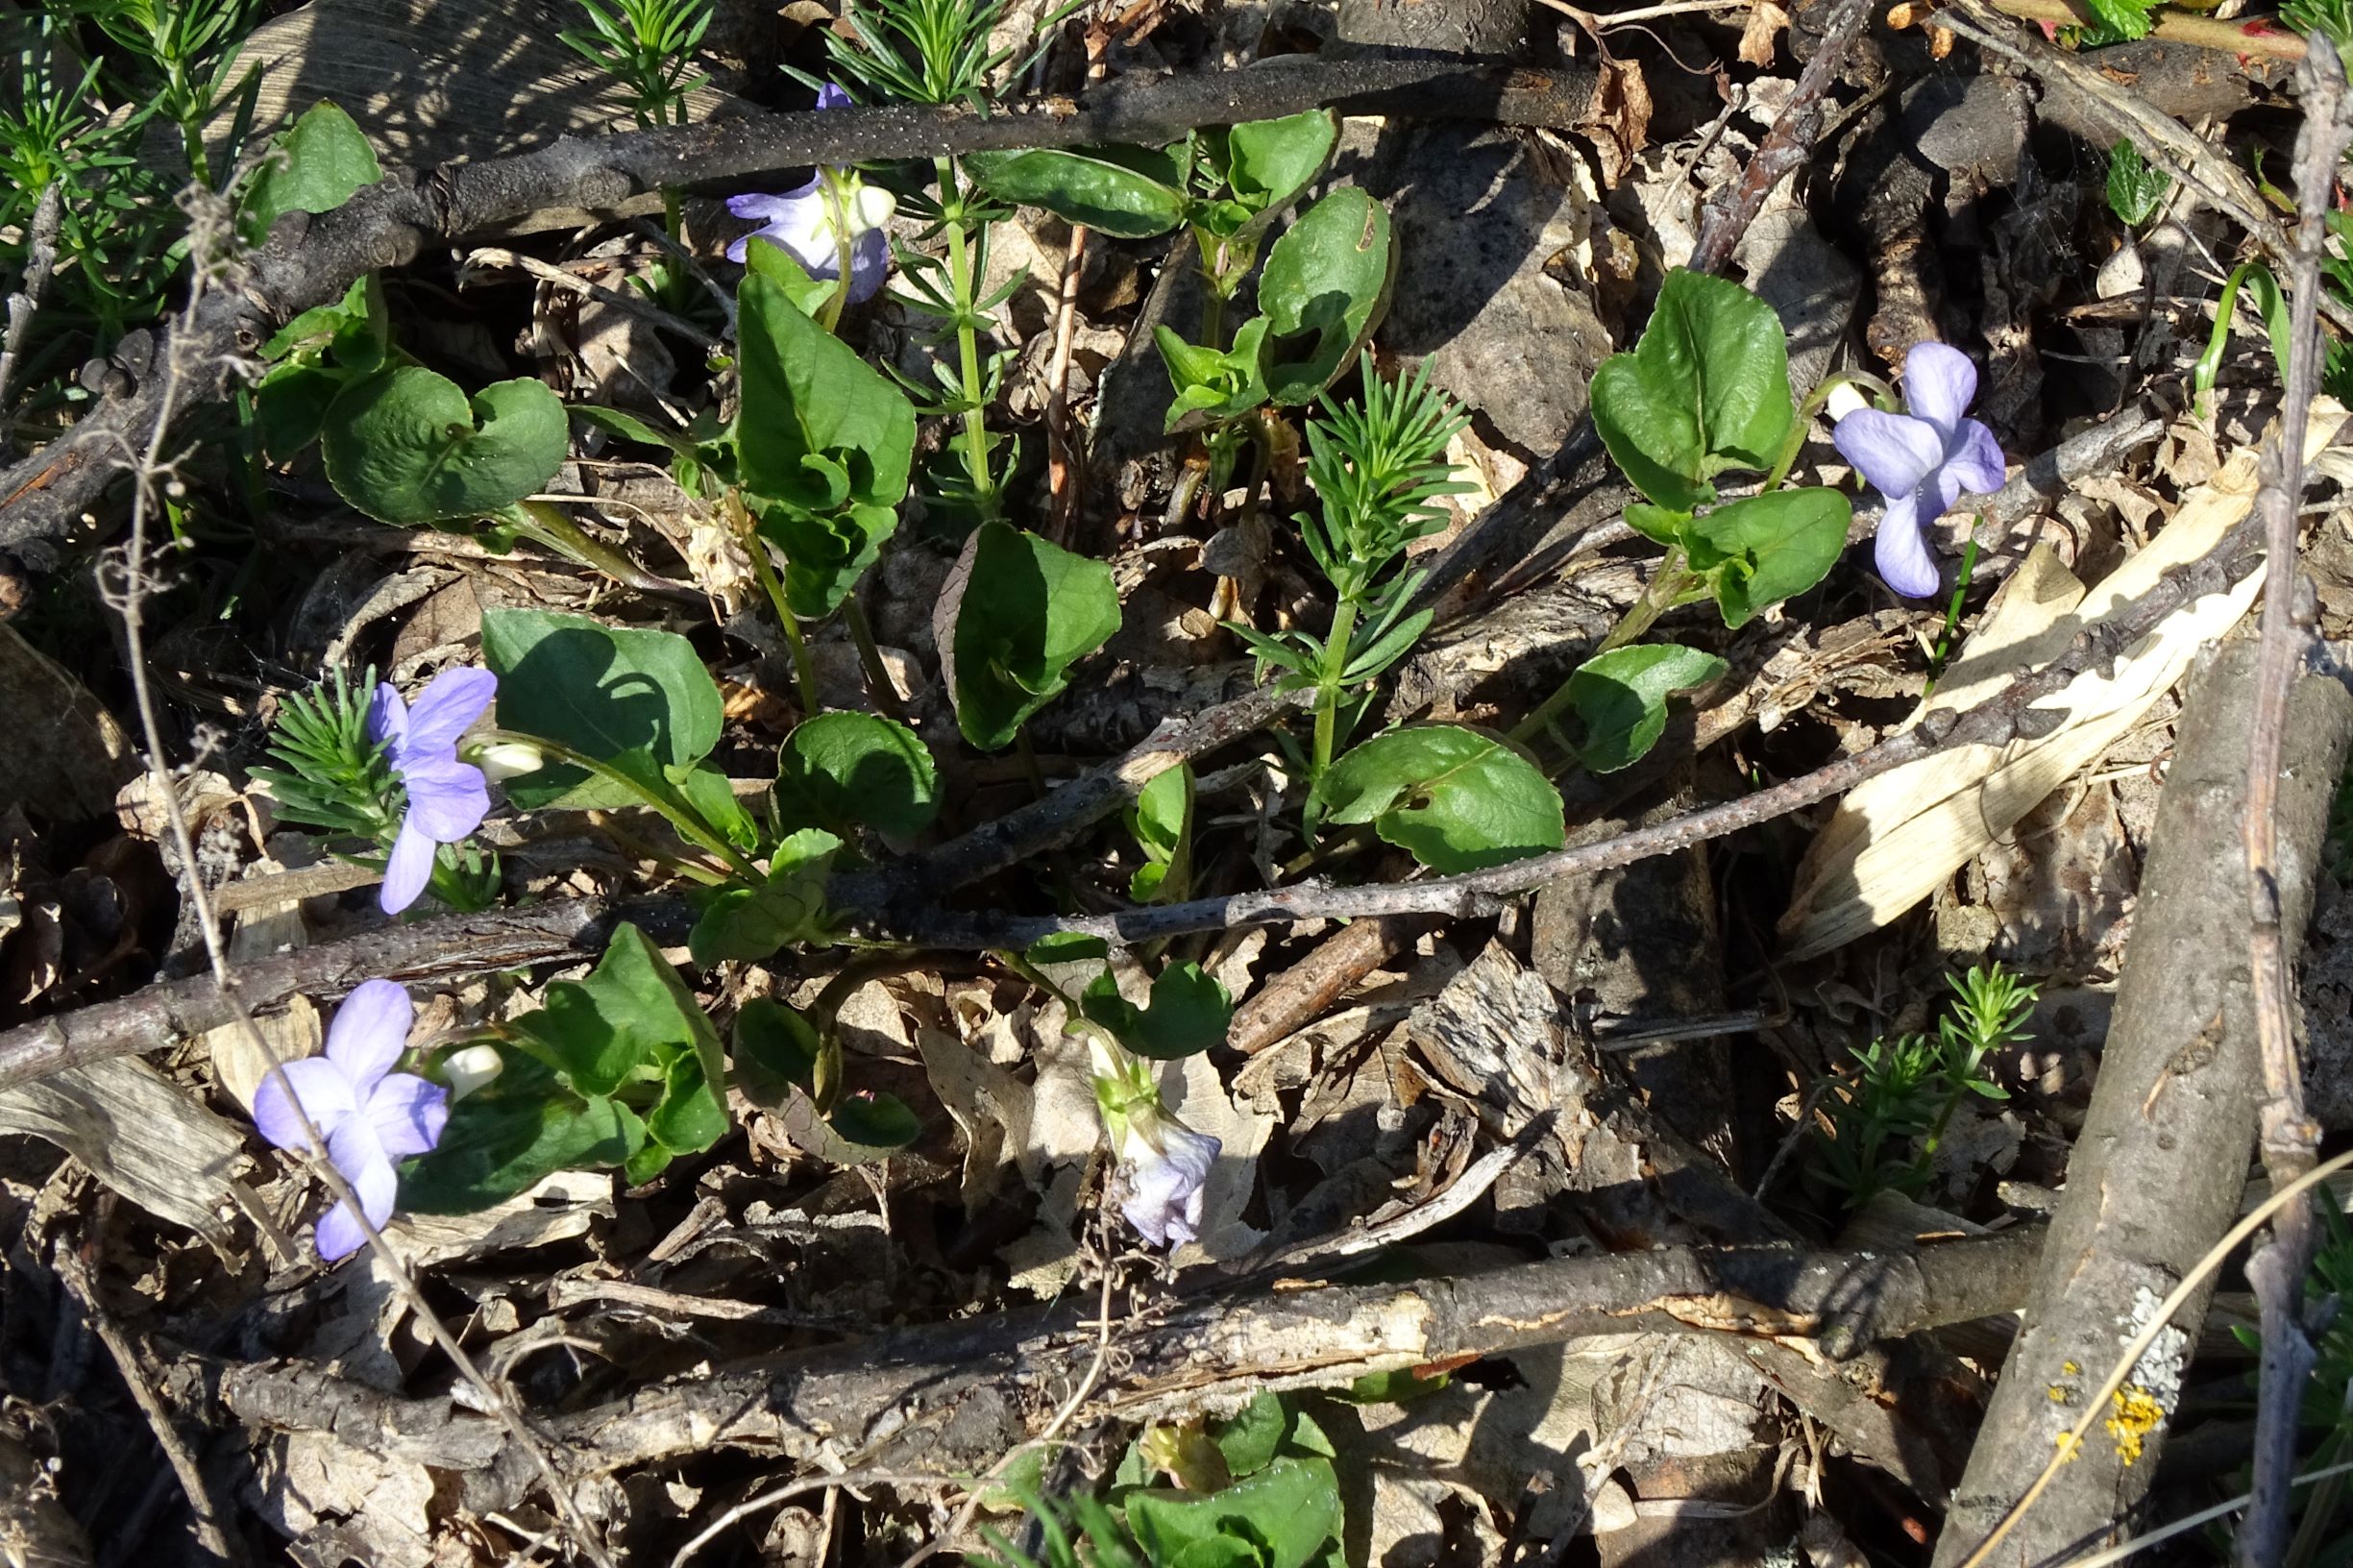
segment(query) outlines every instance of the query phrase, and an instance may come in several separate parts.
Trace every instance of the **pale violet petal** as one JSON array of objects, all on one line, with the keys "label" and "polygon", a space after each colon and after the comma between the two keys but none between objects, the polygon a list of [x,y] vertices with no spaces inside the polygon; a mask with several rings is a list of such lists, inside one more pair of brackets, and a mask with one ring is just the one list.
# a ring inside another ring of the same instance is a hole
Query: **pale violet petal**
[{"label": "pale violet petal", "polygon": [[881,289],[888,275],[891,257],[887,235],[880,229],[870,229],[859,235],[853,247],[851,280],[847,296],[848,303],[861,303],[872,297]]},{"label": "pale violet petal", "polygon": [[396,982],[380,978],[368,980],[355,987],[335,1013],[327,1033],[325,1054],[349,1079],[359,1095],[393,1067],[404,1050],[414,1017],[414,1007],[405,990]]},{"label": "pale violet petal", "polygon": [[1890,499],[1910,495],[1944,458],[1944,444],[1936,429],[1923,420],[1875,409],[1862,409],[1838,422],[1833,430],[1833,445],[1868,482]]},{"label": "pale violet petal", "polygon": [[822,110],[850,107],[852,100],[846,90],[837,85],[829,83],[821,87],[815,105],[816,110]]},{"label": "pale violet petal", "polygon": [[[380,1230],[391,1219],[397,1202],[398,1177],[369,1117],[358,1115],[348,1118],[329,1139],[329,1161],[355,1191],[370,1223]],[[365,1236],[346,1206],[339,1202],[320,1220],[315,1239],[322,1258],[331,1262],[358,1250],[364,1243]]]},{"label": "pale violet petal", "polygon": [[370,740],[381,744],[397,744],[405,738],[408,728],[406,705],[396,687],[389,683],[379,683],[372,697],[366,720],[366,734]]},{"label": "pale violet petal", "polygon": [[1901,597],[1916,599],[1932,598],[1940,584],[1940,574],[1925,539],[1918,497],[1907,497],[1889,502],[1877,526],[1875,543],[1875,565],[1889,587]]},{"label": "pale violet petal", "polygon": [[[295,1097],[322,1137],[329,1137],[356,1108],[353,1086],[341,1067],[323,1057],[312,1057],[282,1064],[282,1070]],[[274,1147],[300,1152],[311,1147],[299,1117],[275,1071],[265,1075],[255,1093],[253,1111],[256,1127]]]},{"label": "pale violet petal", "polygon": [[1926,340],[1913,346],[1906,358],[1903,391],[1910,412],[1934,424],[1941,435],[1954,431],[1975,397],[1977,369],[1965,353],[1941,343]]},{"label": "pale violet petal", "polygon": [[1121,1208],[1131,1223],[1152,1246],[1178,1244],[1197,1239],[1203,1202],[1202,1188],[1222,1147],[1217,1139],[1195,1132],[1170,1117],[1158,1121],[1155,1131],[1163,1146],[1156,1151],[1140,1139],[1130,1140],[1134,1151]]},{"label": "pale violet petal", "polygon": [[429,882],[435,855],[435,841],[411,819],[404,821],[389,856],[380,894],[380,908],[388,915],[401,913],[416,901]]},{"label": "pale violet petal", "polygon": [[408,767],[402,774],[407,793],[407,814],[403,832],[414,829],[440,843],[457,843],[478,828],[489,810],[487,780],[479,768],[450,757],[439,757]]},{"label": "pale violet petal", "polygon": [[2006,469],[2002,453],[1989,428],[1974,419],[1961,420],[1943,469],[1956,479],[1961,490],[1971,494],[1990,494],[2001,489],[2006,481]]},{"label": "pale violet petal", "polygon": [[448,1120],[450,1092],[445,1087],[408,1073],[390,1073],[369,1094],[364,1109],[385,1154],[394,1162],[427,1152],[436,1145]]},{"label": "pale violet petal", "polygon": [[496,693],[497,677],[485,669],[460,666],[443,671],[429,683],[409,710],[405,755],[408,759],[453,752],[458,738],[486,711]]},{"label": "pale violet petal", "polygon": [[332,1263],[357,1251],[366,1243],[364,1236],[346,1204],[337,1202],[320,1220],[316,1230],[315,1244],[323,1262]]}]

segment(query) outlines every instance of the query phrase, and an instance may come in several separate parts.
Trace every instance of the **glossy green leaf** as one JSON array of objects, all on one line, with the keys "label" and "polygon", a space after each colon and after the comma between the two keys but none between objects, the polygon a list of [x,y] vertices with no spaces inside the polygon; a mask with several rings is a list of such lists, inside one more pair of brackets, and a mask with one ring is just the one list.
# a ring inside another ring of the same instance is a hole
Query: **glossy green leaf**
[{"label": "glossy green leaf", "polygon": [[582,1099],[562,1089],[549,1069],[511,1048],[502,1047],[505,1067],[497,1081],[455,1103],[436,1148],[405,1164],[400,1177],[399,1206],[412,1213],[450,1214],[476,1213],[510,1199],[559,1170],[619,1167],[644,1145],[644,1126],[634,1113],[609,1098]]},{"label": "glossy green leaf", "polygon": [[317,363],[290,362],[273,367],[255,388],[256,424],[264,455],[276,462],[288,462],[319,439],[328,408],[353,378],[338,368]]},{"label": "glossy green leaf", "polygon": [[1128,813],[1128,823],[1147,860],[1130,878],[1131,895],[1140,901],[1181,900],[1189,895],[1191,873],[1190,845],[1195,789],[1194,775],[1189,764],[1180,763],[1157,775],[1143,787]]},{"label": "glossy green leaf", "polygon": [[845,1140],[867,1149],[895,1149],[914,1143],[921,1134],[921,1121],[900,1098],[886,1092],[867,1090],[849,1093],[838,1101],[826,1119],[833,1132]]},{"label": "glossy green leaf", "polygon": [[1261,373],[1262,343],[1271,322],[1264,315],[1251,318],[1237,331],[1232,349],[1222,353],[1188,343],[1164,323],[1155,327],[1155,343],[1168,370],[1174,396],[1164,422],[1164,432],[1172,433],[1217,421],[1238,418],[1266,402],[1268,392]]},{"label": "glossy green leaf", "polygon": [[1265,1556],[1254,1544],[1235,1535],[1212,1535],[1186,1543],[1168,1563],[1166,1568],[1264,1568]]},{"label": "glossy green leaf", "polygon": [[1677,546],[1682,543],[1683,532],[1692,520],[1691,512],[1632,502],[1625,507],[1623,516],[1627,525],[1643,537],[1662,546]]},{"label": "glossy green leaf", "polygon": [[1222,983],[1193,963],[1169,964],[1152,982],[1149,1006],[1140,1009],[1123,997],[1116,982],[1107,970],[1087,987],[1080,999],[1083,1016],[1111,1032],[1131,1053],[1157,1060],[1178,1060],[1224,1042],[1234,1011],[1230,994]]},{"label": "glossy green leaf", "polygon": [[1389,220],[1381,204],[1363,190],[1350,186],[1331,193],[1307,210],[1273,245],[1259,283],[1259,305],[1270,325],[1262,351],[1262,374],[1272,401],[1283,405],[1311,403],[1351,364],[1385,308],[1395,257]]},{"label": "glossy green leaf", "polygon": [[754,233],[747,246],[746,262],[748,270],[777,284],[794,306],[813,320],[820,318],[836,286],[836,280],[814,278],[794,256],[764,234]]},{"label": "glossy green leaf", "polygon": [[510,1027],[536,1045],[575,1091],[586,1096],[610,1095],[628,1083],[667,1084],[676,1056],[692,1055],[708,1082],[721,1082],[723,1068],[715,1029],[674,968],[636,925],[618,925],[601,960],[585,980],[551,983],[542,1009],[518,1017]]},{"label": "glossy green leaf", "polygon": [[[588,617],[550,611],[492,609],[481,617],[485,663],[500,679],[496,715],[502,727],[552,740],[586,755],[612,763],[631,751],[642,752],[666,773],[691,768],[717,746],[724,721],[721,694],[690,642],[674,633],[608,625]],[[568,765],[554,764],[507,781],[506,794],[527,811],[561,801],[576,807],[637,805],[636,798]]]},{"label": "glossy green leaf", "polygon": [[2088,7],[2098,23],[2119,39],[2128,41],[2145,37],[2153,28],[2152,14],[2157,0],[2087,0]]},{"label": "glossy green leaf", "polygon": [[1275,1458],[1290,1425],[1290,1416],[1280,1395],[1262,1391],[1240,1412],[1217,1426],[1213,1436],[1232,1476],[1242,1479],[1266,1467]]},{"label": "glossy green leaf", "polygon": [[1011,745],[1021,724],[1066,688],[1076,661],[1103,645],[1119,628],[1120,611],[1111,568],[999,521],[976,528],[947,581],[935,619],[951,702],[966,740],[984,751]]},{"label": "glossy green leaf", "polygon": [[772,1109],[784,1103],[795,1089],[804,1093],[813,1092],[817,1062],[822,1044],[814,1026],[799,1013],[770,997],[747,998],[738,1011],[733,1029],[731,1062],[735,1084],[756,1104]]},{"label": "glossy green leaf", "polygon": [[280,216],[289,212],[327,213],[342,206],[355,191],[381,179],[381,168],[373,146],[349,114],[333,102],[322,100],[304,112],[280,139],[255,175],[242,206],[248,233],[264,237]]},{"label": "glossy green leaf", "polygon": [[1660,506],[1688,512],[1713,499],[1712,476],[1728,467],[1766,470],[1777,457],[1795,415],[1787,380],[1786,335],[1772,307],[1738,284],[1679,268],[1668,276],[1649,324],[1633,351],[1613,355],[1597,370],[1591,384],[1592,416],[1610,454],[1637,489]]},{"label": "glossy green leaf", "polygon": [[847,711],[823,714],[798,724],[781,750],[774,793],[778,819],[785,827],[820,826],[846,838],[853,827],[863,825],[895,838],[911,838],[929,825],[939,807],[936,767],[928,749],[908,726],[877,716]]},{"label": "glossy green leaf", "polygon": [[1852,506],[1844,493],[1818,487],[1770,492],[1716,507],[1684,526],[1684,541],[1692,568],[1707,578],[1727,626],[1738,627],[1769,605],[1815,586],[1843,552]]},{"label": "glossy green leaf", "polygon": [[1148,1557],[1156,1564],[1173,1564],[1181,1554],[1200,1541],[1230,1535],[1256,1545],[1264,1568],[1306,1568],[1340,1531],[1341,1510],[1336,1476],[1329,1460],[1311,1458],[1281,1458],[1254,1475],[1210,1496],[1153,1490],[1134,1492],[1124,1500],[1128,1524]]},{"label": "glossy green leaf", "polygon": [[1662,644],[1621,648],[1591,657],[1571,675],[1568,684],[1569,704],[1579,723],[1578,733],[1571,737],[1580,763],[1591,772],[1605,773],[1627,767],[1648,752],[1664,730],[1669,696],[1708,684],[1726,673],[1726,661],[1696,649]]},{"label": "glossy green leaf", "polygon": [[1109,945],[1103,939],[1079,932],[1058,932],[1040,938],[1026,949],[1023,956],[1027,962],[1039,966],[1078,963],[1107,958]]},{"label": "glossy green leaf", "polygon": [[2155,213],[2171,184],[2170,176],[2163,169],[2150,166],[2136,144],[2128,139],[2117,142],[2109,155],[2106,181],[2106,196],[2112,212],[2128,227],[2138,227],[2147,222]]},{"label": "glossy green leaf", "polygon": [[1326,771],[1313,792],[1325,821],[1337,826],[1369,822],[1383,840],[1410,851],[1423,865],[1446,874],[1485,869],[1561,846],[1565,836],[1563,808],[1557,792],[1535,765],[1500,739],[1456,725],[1425,725],[1390,731],[1350,750]]},{"label": "glossy green leaf", "polygon": [[741,403],[734,434],[738,473],[746,491],[760,500],[764,529],[777,504],[823,517],[850,507],[870,508],[824,561],[812,566],[823,578],[803,588],[837,605],[848,583],[837,579],[845,560],[871,551],[866,536],[888,533],[896,521],[893,510],[906,495],[915,444],[915,414],[904,393],[794,305],[780,284],[755,271],[747,276],[739,291]]},{"label": "glossy green leaf", "polygon": [[454,381],[419,366],[402,366],[355,382],[338,395],[325,416],[321,435],[327,476],[346,502],[371,518],[398,527],[417,527],[484,517],[544,490],[567,458],[568,429],[562,404],[545,384],[527,377],[493,383],[470,399]]},{"label": "glossy green leaf", "polygon": [[1041,208],[1067,221],[1120,238],[1144,238],[1169,233],[1182,223],[1187,205],[1174,159],[1164,153],[1125,147],[970,154],[965,161],[992,194],[1003,202]]},{"label": "glossy green leaf", "polygon": [[1226,177],[1238,201],[1254,212],[1276,210],[1298,195],[1323,170],[1337,141],[1337,121],[1330,110],[1317,109],[1277,119],[1250,122],[1232,127],[1225,135]]},{"label": "glossy green leaf", "polygon": [[805,827],[789,835],[772,854],[767,878],[755,887],[730,886],[712,895],[690,933],[688,946],[695,963],[701,967],[727,960],[755,961],[767,959],[790,943],[823,941],[828,937],[825,879],[841,842],[832,832]]}]

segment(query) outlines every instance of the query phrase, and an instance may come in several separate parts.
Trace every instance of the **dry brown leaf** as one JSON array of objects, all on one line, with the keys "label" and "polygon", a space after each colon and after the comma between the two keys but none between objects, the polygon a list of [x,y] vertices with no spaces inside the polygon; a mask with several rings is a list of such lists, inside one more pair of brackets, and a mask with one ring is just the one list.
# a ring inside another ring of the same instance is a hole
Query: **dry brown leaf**
[{"label": "dry brown leaf", "polygon": [[1778,36],[1789,26],[1789,12],[1772,0],[1755,0],[1746,21],[1737,51],[1740,61],[1761,67],[1770,67],[1776,57]]},{"label": "dry brown leaf", "polygon": [[1600,77],[1588,114],[1580,129],[1591,135],[1600,154],[1605,184],[1614,188],[1648,144],[1648,130],[1654,103],[1639,65],[1633,60],[1601,60]]}]

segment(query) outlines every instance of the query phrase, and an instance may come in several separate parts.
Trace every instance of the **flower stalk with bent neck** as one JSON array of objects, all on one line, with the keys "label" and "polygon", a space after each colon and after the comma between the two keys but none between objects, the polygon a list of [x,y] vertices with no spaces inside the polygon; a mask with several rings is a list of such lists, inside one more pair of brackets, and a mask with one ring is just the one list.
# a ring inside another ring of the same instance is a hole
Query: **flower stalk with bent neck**
[{"label": "flower stalk with bent neck", "polygon": [[1194,1131],[1165,1108],[1143,1064],[1118,1047],[1094,1037],[1091,1041],[1096,1066],[1094,1087],[1112,1147],[1119,1162],[1120,1204],[1124,1214],[1147,1243],[1157,1248],[1197,1241],[1203,1214],[1203,1187],[1223,1147],[1216,1138]]},{"label": "flower stalk with bent neck", "polygon": [[398,914],[416,901],[431,879],[438,845],[459,843],[478,828],[489,809],[487,782],[482,770],[459,759],[455,750],[461,735],[486,710],[495,694],[498,679],[490,672],[472,667],[442,671],[410,706],[391,683],[379,684],[367,716],[367,739],[383,746],[386,763],[404,788],[405,801],[380,892],[380,907],[387,914]]},{"label": "flower stalk with bent neck", "polygon": [[[257,1127],[273,1145],[292,1152],[313,1149],[304,1117],[325,1142],[324,1154],[353,1189],[370,1226],[380,1230],[392,1218],[398,1192],[397,1162],[434,1148],[448,1120],[449,1090],[418,1076],[392,1071],[404,1049],[414,1009],[406,992],[392,981],[374,979],[355,988],[329,1025],[324,1055],[284,1063],[263,1079],[252,1104]],[[340,1201],[318,1223],[315,1241],[322,1258],[331,1263],[359,1249],[366,1236],[348,1203]]]},{"label": "flower stalk with bent neck", "polygon": [[[895,211],[895,200],[888,190],[866,185],[854,170],[821,167],[805,184],[781,194],[751,193],[728,198],[726,206],[736,217],[760,221],[762,227],[734,240],[724,252],[730,261],[746,263],[752,239],[768,239],[789,254],[815,280],[847,279],[846,287],[837,290],[826,307],[827,327],[834,325],[845,303],[861,303],[878,292],[889,270],[890,249],[884,227]],[[849,106],[851,100],[842,88],[829,85],[821,90],[816,107],[821,110]]]},{"label": "flower stalk with bent neck", "polygon": [[1833,429],[1833,445],[1886,502],[1875,541],[1875,563],[1889,586],[1901,597],[1920,599],[1935,595],[1941,579],[1924,529],[1950,508],[1961,493],[1989,494],[2002,487],[2005,476],[2001,452],[1986,425],[1964,416],[1977,390],[1977,369],[1965,354],[1942,343],[1922,342],[1907,354],[1903,385],[1908,413],[1863,408],[1839,419]]}]

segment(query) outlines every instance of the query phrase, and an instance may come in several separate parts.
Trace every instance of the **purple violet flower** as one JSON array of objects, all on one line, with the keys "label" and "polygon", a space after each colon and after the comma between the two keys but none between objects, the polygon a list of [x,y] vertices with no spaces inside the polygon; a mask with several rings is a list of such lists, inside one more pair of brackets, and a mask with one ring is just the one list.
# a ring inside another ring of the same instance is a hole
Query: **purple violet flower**
[{"label": "purple violet flower", "polygon": [[[745,263],[752,238],[766,238],[789,253],[814,280],[838,279],[840,260],[837,221],[850,225],[851,271],[846,303],[865,302],[880,289],[890,265],[890,246],[883,227],[895,210],[895,198],[886,190],[866,185],[853,171],[821,168],[803,185],[781,194],[752,193],[727,198],[726,206],[735,217],[758,221],[762,227],[734,240],[724,251],[729,261]],[[829,84],[821,90],[815,107],[821,110],[849,106],[851,100],[842,88]]]},{"label": "purple violet flower", "polygon": [[[380,1230],[393,1215],[398,1191],[396,1162],[432,1149],[440,1138],[448,1117],[448,1090],[414,1075],[391,1071],[405,1047],[414,1009],[405,990],[389,980],[372,979],[355,988],[335,1015],[327,1034],[324,1055],[284,1063],[280,1070],[292,1090],[291,1101],[276,1070],[263,1079],[252,1106],[257,1128],[274,1146],[295,1152],[311,1148],[295,1102],[326,1142],[326,1156],[353,1188],[370,1224]],[[348,1204],[339,1201],[316,1225],[316,1244],[323,1260],[333,1262],[360,1248],[366,1238]]]},{"label": "purple violet flower", "polygon": [[1833,428],[1833,444],[1857,472],[1887,499],[1875,537],[1875,561],[1881,576],[1898,595],[1917,599],[1935,595],[1940,574],[1924,536],[1924,529],[1950,508],[1960,493],[1986,494],[2001,489],[2005,476],[2003,455],[1988,428],[1964,416],[1976,392],[1977,371],[1966,354],[1941,343],[1921,342],[1908,351],[1903,380],[1908,414],[1867,408],[1846,415]]},{"label": "purple violet flower", "polygon": [[366,719],[368,739],[385,745],[387,762],[405,787],[406,802],[402,823],[388,859],[379,903],[386,914],[398,914],[415,901],[430,879],[437,845],[459,843],[478,827],[489,810],[487,782],[481,770],[456,758],[456,742],[492,701],[498,680],[489,671],[467,667],[445,670],[430,682],[411,708],[390,683],[379,685]]},{"label": "purple violet flower", "polygon": [[1156,1247],[1195,1241],[1203,1215],[1203,1186],[1222,1148],[1219,1139],[1196,1132],[1162,1108],[1156,1097],[1127,1107],[1115,1140],[1125,1181],[1120,1199],[1122,1212],[1148,1243]]}]

